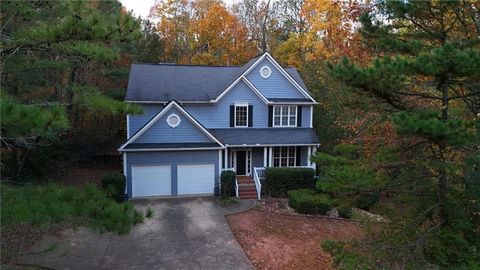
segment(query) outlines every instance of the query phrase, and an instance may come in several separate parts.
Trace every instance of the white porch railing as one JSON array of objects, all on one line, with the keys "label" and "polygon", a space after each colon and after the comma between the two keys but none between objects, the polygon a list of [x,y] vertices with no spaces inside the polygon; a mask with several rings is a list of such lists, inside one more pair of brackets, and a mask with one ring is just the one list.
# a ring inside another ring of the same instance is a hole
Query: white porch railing
[{"label": "white porch railing", "polygon": [[260,201],[261,197],[261,187],[262,187],[261,183],[264,177],[265,168],[263,167],[254,167],[254,181],[257,193],[257,197]]},{"label": "white porch railing", "polygon": [[239,196],[239,187],[238,182],[236,176],[235,179],[235,192],[237,199]]}]

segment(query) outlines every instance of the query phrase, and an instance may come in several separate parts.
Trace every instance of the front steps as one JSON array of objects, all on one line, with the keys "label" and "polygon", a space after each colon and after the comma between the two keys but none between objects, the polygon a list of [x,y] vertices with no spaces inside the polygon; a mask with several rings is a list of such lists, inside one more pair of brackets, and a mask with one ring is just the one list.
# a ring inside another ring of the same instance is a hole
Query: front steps
[{"label": "front steps", "polygon": [[252,177],[246,176],[237,176],[237,180],[239,189],[239,198],[242,199],[257,199],[257,193],[254,181]]}]

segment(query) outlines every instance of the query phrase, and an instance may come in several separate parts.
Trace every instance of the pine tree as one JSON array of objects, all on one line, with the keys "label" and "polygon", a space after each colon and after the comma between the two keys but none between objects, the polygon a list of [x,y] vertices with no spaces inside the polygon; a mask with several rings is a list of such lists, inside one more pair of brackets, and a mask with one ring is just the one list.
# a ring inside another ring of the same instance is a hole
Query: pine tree
[{"label": "pine tree", "polygon": [[114,74],[114,65],[129,44],[140,37],[139,21],[124,11],[120,3],[116,1],[3,1],[0,7],[2,20],[1,75],[1,114],[2,144],[17,154],[15,176],[20,172],[27,153],[35,147],[47,145],[69,128],[72,112],[79,107],[91,112],[116,113],[139,110],[106,95],[108,89],[104,89],[99,82]]},{"label": "pine tree", "polygon": [[[407,166],[401,168],[404,179],[395,186],[396,191],[408,192],[409,196],[404,196],[404,203],[410,204],[415,213],[396,236],[394,247],[409,247],[408,252],[420,251],[421,260],[404,262],[412,267],[426,266],[425,262],[446,267],[479,267],[480,233],[479,202],[471,190],[466,190],[466,183],[473,189],[479,186],[478,169],[480,105],[480,17],[478,2],[460,1],[377,1],[375,10],[361,17],[363,41],[379,55],[368,65],[355,65],[346,59],[338,65],[331,65],[331,74],[366,97],[374,97],[386,113],[393,113],[393,122],[398,133],[403,135],[406,143],[402,150],[404,158],[408,158]],[[400,234],[407,238],[399,238]]]}]

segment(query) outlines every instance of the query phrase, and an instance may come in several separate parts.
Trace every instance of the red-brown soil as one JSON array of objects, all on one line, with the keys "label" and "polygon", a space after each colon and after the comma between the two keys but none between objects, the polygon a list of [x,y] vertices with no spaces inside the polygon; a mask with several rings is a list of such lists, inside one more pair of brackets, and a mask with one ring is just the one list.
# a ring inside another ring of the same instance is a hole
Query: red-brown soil
[{"label": "red-brown soil", "polygon": [[321,243],[326,240],[347,240],[362,237],[362,229],[357,222],[347,220],[308,216],[283,214],[277,211],[252,209],[236,215],[227,216],[228,222],[243,250],[257,269],[332,269],[330,265],[331,256],[320,248]]}]

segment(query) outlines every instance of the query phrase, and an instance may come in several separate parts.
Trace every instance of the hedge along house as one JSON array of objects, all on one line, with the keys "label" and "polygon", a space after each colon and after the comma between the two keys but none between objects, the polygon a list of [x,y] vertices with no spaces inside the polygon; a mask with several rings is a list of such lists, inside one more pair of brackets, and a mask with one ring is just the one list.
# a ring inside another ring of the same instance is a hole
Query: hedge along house
[{"label": "hedge along house", "polygon": [[123,153],[124,174],[127,180],[126,191],[129,197],[192,195],[211,195],[218,192],[221,170],[233,170],[237,173],[236,192],[242,198],[259,198],[263,173],[266,167],[316,167],[309,159],[319,145],[319,141],[313,130],[313,106],[317,103],[311,96],[295,68],[282,68],[269,54],[265,53],[251,60],[243,66],[202,66],[167,64],[132,64],[126,98],[126,102],[138,104],[143,107],[144,113],[140,115],[127,115],[127,140],[118,150]]}]

